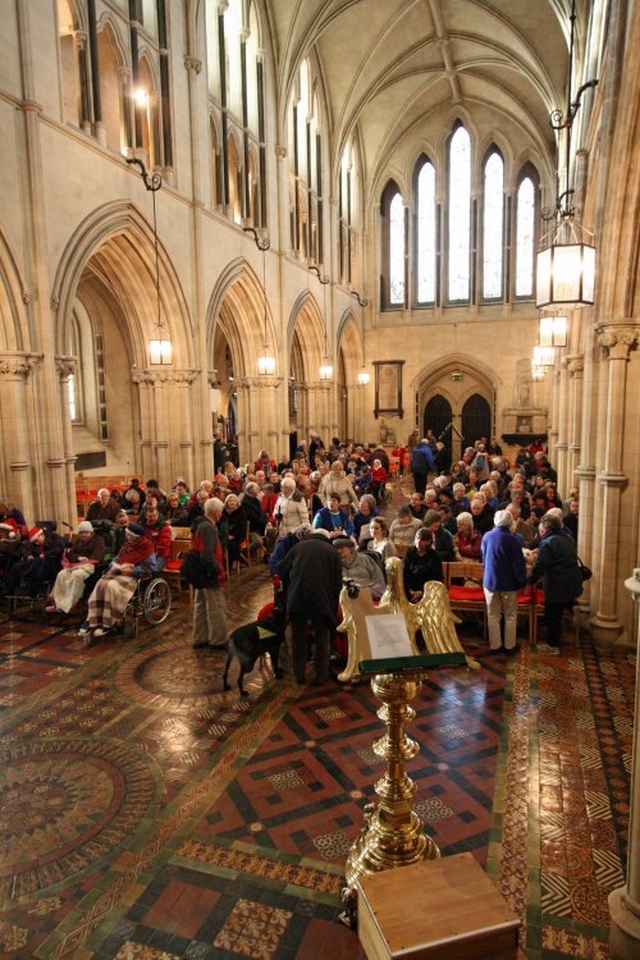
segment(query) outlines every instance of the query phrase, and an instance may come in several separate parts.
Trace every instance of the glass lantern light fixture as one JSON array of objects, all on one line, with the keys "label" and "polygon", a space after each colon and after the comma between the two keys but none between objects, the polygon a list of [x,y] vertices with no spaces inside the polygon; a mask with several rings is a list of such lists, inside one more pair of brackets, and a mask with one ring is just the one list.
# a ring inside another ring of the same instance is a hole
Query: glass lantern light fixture
[{"label": "glass lantern light fixture", "polygon": [[537,345],[533,349],[533,366],[540,367],[550,367],[554,365],[555,361],[555,351],[553,347],[548,347]]},{"label": "glass lantern light fixture", "polygon": [[149,360],[152,365],[168,365],[172,363],[173,357],[173,350],[172,343],[164,328],[161,312],[160,280],[159,265],[159,249],[157,229],[156,194],[163,184],[161,174],[157,171],[150,175],[142,161],[137,158],[126,158],[127,164],[133,164],[139,167],[146,190],[152,193],[152,204],[155,274],[154,284],[155,288],[156,311],[154,335],[148,340]]},{"label": "glass lantern light fixture", "polygon": [[545,315],[541,314],[539,321],[539,345],[543,347],[566,347],[567,343],[567,320],[566,316]]},{"label": "glass lantern light fixture", "polygon": [[271,354],[270,345],[268,340],[267,305],[266,281],[265,248],[262,249],[263,267],[263,284],[262,282],[264,307],[263,318],[263,332],[264,338],[262,355],[258,357],[258,373],[262,376],[274,376],[276,371],[276,358]]},{"label": "glass lantern light fixture", "polygon": [[598,85],[598,79],[587,81],[578,89],[575,99],[572,99],[572,82],[576,15],[575,11],[576,1],[572,0],[568,76],[567,107],[564,114],[557,108],[551,113],[550,122],[555,131],[564,131],[565,162],[564,167],[564,192],[558,195],[554,210],[544,210],[541,217],[552,224],[551,229],[541,239],[536,265],[536,305],[540,307],[563,304],[578,307],[593,304],[595,299],[595,283],[596,249],[593,242],[593,234],[580,224],[576,218],[576,209],[572,203],[574,191],[570,186],[571,129],[584,92]]}]

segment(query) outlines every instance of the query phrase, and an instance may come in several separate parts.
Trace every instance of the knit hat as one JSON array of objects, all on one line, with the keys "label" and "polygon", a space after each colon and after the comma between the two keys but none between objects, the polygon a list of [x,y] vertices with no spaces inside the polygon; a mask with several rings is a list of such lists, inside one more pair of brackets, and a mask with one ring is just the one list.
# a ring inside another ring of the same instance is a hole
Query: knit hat
[{"label": "knit hat", "polygon": [[42,528],[36,526],[28,530],[28,537],[30,542],[34,542],[40,534],[44,532]]},{"label": "knit hat", "polygon": [[348,537],[338,537],[333,540],[333,544],[336,548],[343,547],[348,547],[352,550],[355,550],[355,545],[352,539]]},{"label": "knit hat", "polygon": [[126,532],[132,534],[137,537],[141,536],[145,534],[145,528],[141,525],[135,522],[130,524],[125,528]]},{"label": "knit hat", "polygon": [[93,533],[94,531],[93,525],[90,521],[84,520],[79,523],[77,532],[80,534],[83,533]]}]

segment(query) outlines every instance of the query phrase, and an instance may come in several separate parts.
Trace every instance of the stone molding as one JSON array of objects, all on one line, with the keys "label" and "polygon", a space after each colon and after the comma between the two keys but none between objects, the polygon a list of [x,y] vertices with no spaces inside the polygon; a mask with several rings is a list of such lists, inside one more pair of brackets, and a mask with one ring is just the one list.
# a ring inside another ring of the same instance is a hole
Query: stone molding
[{"label": "stone molding", "polygon": [[33,368],[43,360],[43,354],[0,354],[0,378],[15,379],[27,379]]},{"label": "stone molding", "polygon": [[194,370],[156,371],[145,370],[143,371],[132,371],[131,378],[134,383],[150,386],[170,385],[185,386],[189,386],[196,380],[199,375],[200,371]]}]

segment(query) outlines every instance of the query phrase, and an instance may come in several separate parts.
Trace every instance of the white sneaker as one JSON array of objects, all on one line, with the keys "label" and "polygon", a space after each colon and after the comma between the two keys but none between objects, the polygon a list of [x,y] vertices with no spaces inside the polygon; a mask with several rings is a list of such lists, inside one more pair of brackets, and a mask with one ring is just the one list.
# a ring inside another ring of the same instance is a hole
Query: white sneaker
[{"label": "white sneaker", "polygon": [[559,647],[550,645],[546,643],[537,643],[537,649],[538,653],[547,656],[558,656],[560,652]]}]

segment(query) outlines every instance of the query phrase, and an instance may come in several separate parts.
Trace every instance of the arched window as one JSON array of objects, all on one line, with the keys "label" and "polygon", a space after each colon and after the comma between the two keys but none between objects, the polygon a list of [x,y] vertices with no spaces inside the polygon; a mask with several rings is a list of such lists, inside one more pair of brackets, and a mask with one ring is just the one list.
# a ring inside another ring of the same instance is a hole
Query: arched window
[{"label": "arched window", "polygon": [[86,64],[85,40],[78,32],[76,23],[67,0],[58,0],[58,33],[59,41],[63,120],[78,127],[82,124],[83,118],[81,114],[81,93],[79,71],[81,57]]},{"label": "arched window", "polygon": [[470,297],[471,210],[471,144],[469,134],[460,124],[450,138],[448,157],[448,198],[449,202],[447,270],[448,274],[447,299],[451,301],[468,301]]},{"label": "arched window", "polygon": [[484,165],[482,224],[482,291],[484,300],[501,299],[503,294],[504,230],[504,163],[499,153],[494,148],[489,155]]},{"label": "arched window", "polygon": [[338,200],[339,216],[339,252],[340,278],[343,283],[350,285],[358,282],[357,244],[358,218],[358,198],[357,187],[359,180],[358,173],[358,155],[353,142],[351,140],[344,149],[340,167],[340,174]]},{"label": "arched window", "polygon": [[406,223],[405,205],[399,189],[394,181],[390,181],[383,192],[381,207],[383,220],[382,229],[382,285],[381,296],[382,306],[393,309],[404,308],[406,304]]},{"label": "arched window", "polygon": [[418,305],[435,303],[436,295],[436,207],[435,184],[435,168],[427,158],[423,158],[417,168],[416,196],[417,214],[417,263],[416,278],[417,284],[416,297]]},{"label": "arched window", "polygon": [[535,229],[537,210],[537,177],[534,170],[525,170],[519,181],[516,192],[515,239],[515,297],[533,297],[535,242],[536,238]]},{"label": "arched window", "polygon": [[298,72],[296,89],[291,98],[288,115],[289,143],[289,181],[291,244],[294,251],[311,262],[324,263],[323,212],[323,201],[322,130],[320,106],[309,60],[303,60]]},{"label": "arched window", "polygon": [[219,135],[211,144],[213,203],[239,224],[247,222],[256,228],[266,228],[266,187],[264,85],[263,63],[261,59],[258,10],[255,3],[230,0],[224,5],[208,0],[205,6],[207,68],[207,86],[212,133],[219,130]]}]

